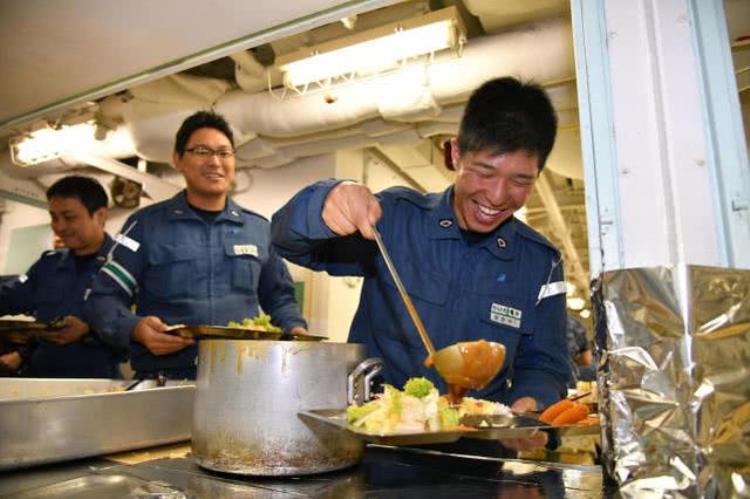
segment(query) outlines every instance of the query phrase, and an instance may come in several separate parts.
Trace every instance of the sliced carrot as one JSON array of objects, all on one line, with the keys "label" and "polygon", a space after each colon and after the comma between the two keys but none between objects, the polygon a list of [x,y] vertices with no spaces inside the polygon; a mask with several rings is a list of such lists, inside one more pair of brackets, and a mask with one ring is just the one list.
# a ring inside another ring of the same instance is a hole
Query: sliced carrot
[{"label": "sliced carrot", "polygon": [[573,407],[567,409],[556,417],[552,422],[553,425],[560,425],[573,424],[587,417],[589,413],[588,407],[584,404],[574,403]]},{"label": "sliced carrot", "polygon": [[546,409],[542,412],[539,419],[543,422],[550,424],[553,422],[556,417],[566,410],[574,406],[574,402],[568,399],[563,399],[551,405]]}]

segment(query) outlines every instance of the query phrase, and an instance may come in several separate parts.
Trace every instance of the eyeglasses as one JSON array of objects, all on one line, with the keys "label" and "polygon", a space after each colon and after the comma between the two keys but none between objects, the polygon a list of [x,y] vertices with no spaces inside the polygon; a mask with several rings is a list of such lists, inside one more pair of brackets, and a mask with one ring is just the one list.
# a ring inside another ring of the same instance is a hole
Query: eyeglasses
[{"label": "eyeglasses", "polygon": [[206,146],[202,145],[198,145],[191,148],[188,148],[184,150],[200,158],[207,159],[215,155],[219,160],[227,160],[234,157],[235,152],[231,149],[221,149],[215,150]]}]

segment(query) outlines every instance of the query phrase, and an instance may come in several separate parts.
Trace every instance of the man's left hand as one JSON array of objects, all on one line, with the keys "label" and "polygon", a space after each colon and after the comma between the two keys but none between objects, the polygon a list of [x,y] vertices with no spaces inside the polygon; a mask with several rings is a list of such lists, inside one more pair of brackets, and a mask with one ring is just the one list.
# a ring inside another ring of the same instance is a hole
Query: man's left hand
[{"label": "man's left hand", "polygon": [[[548,437],[546,433],[540,431],[526,438],[520,438],[502,439],[501,442],[505,447],[517,451],[530,450],[544,447],[548,441]],[[512,411],[517,414],[523,414],[529,412],[537,411],[537,401],[532,397],[521,397],[514,402],[511,406]]]},{"label": "man's left hand", "polygon": [[300,326],[295,326],[290,330],[290,334],[295,335],[301,335],[303,336],[308,334],[308,332],[304,327]]},{"label": "man's left hand", "polygon": [[78,341],[87,334],[90,330],[89,326],[79,318],[74,316],[66,316],[63,321],[64,327],[58,330],[39,333],[38,337],[43,340],[59,345],[67,345]]},{"label": "man's left hand", "polygon": [[521,414],[528,412],[533,412],[537,410],[537,404],[536,400],[532,397],[521,397],[512,404],[511,408],[514,413]]}]

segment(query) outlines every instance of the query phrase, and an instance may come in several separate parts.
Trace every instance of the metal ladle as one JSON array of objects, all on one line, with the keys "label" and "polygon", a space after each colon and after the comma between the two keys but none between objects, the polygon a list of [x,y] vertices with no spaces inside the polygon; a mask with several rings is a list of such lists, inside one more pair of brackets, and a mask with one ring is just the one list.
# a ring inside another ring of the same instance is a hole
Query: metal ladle
[{"label": "metal ladle", "polygon": [[427,367],[434,367],[438,373],[448,384],[450,395],[454,402],[458,402],[465,392],[470,389],[480,389],[487,385],[498,373],[503,365],[505,354],[505,347],[499,343],[482,340],[467,342],[460,342],[436,351],[412,302],[398,274],[377,228],[373,224],[372,228],[377,245],[383,257],[387,267],[411,318],[428,352],[428,356],[423,363]]}]

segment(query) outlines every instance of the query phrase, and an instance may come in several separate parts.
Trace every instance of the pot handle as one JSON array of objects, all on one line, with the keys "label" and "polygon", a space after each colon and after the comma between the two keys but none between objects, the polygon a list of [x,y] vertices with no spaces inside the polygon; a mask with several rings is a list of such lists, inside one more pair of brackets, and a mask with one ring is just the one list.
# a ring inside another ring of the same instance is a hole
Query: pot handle
[{"label": "pot handle", "polygon": [[349,405],[354,404],[361,405],[371,398],[370,388],[372,380],[382,369],[384,365],[382,359],[378,358],[368,358],[359,363],[348,376],[347,381],[347,400]]}]

